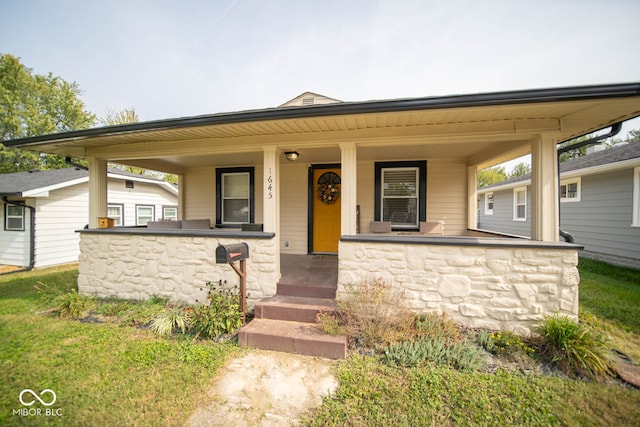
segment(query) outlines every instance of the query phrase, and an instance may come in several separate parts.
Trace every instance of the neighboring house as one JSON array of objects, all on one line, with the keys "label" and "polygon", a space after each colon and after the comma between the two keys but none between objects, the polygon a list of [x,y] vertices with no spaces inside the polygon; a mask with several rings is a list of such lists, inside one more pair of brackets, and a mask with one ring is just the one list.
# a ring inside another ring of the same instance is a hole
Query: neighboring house
[{"label": "neighboring house", "polygon": [[[89,172],[75,167],[53,170],[38,170],[0,175],[0,220],[2,224],[0,231],[0,264],[24,267],[41,267],[78,261],[80,235],[76,232],[89,224]],[[170,183],[110,168],[107,179],[108,195],[107,216],[113,219],[116,226],[141,226],[151,220],[164,219],[177,219],[177,188]]]},{"label": "neighboring house", "polygon": [[[584,156],[560,163],[560,227],[574,237],[576,243],[582,245],[587,254],[600,255],[617,258],[616,263],[636,265],[640,262],[640,143],[620,144],[605,150],[592,152]],[[493,231],[528,237],[530,233],[531,213],[531,174],[509,179],[500,183],[478,189],[478,228]]]},{"label": "neighboring house", "polygon": [[[391,100],[303,105],[283,107],[153,121],[45,135],[4,142],[8,146],[87,159],[90,166],[89,229],[81,231],[81,251],[78,284],[81,293],[142,299],[157,294],[190,303],[206,300],[207,282],[237,283],[238,277],[229,265],[215,263],[217,246],[245,242],[250,247],[245,276],[250,306],[275,294],[282,274],[281,254],[338,254],[337,299],[348,293],[349,285],[382,279],[402,289],[406,305],[417,312],[442,311],[463,325],[528,333],[546,314],[557,313],[578,316],[578,247],[559,239],[557,163],[557,144],[636,117],[640,111],[640,83],[628,83]],[[209,219],[214,229],[97,228],[97,218],[108,215],[106,184],[108,161],[178,174],[180,189],[178,220]],[[530,220],[530,238],[506,238],[477,230],[477,171],[531,152],[533,177],[525,203],[517,206]],[[426,234],[433,223],[444,224],[444,233]]]}]

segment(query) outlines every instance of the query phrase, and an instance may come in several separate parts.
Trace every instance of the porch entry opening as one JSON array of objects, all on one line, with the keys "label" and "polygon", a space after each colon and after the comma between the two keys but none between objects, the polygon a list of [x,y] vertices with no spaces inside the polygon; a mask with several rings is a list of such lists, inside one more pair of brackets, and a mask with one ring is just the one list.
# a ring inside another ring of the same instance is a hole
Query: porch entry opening
[{"label": "porch entry opening", "polygon": [[310,253],[337,253],[341,230],[341,193],[341,170],[339,165],[311,165],[309,189],[310,211]]}]

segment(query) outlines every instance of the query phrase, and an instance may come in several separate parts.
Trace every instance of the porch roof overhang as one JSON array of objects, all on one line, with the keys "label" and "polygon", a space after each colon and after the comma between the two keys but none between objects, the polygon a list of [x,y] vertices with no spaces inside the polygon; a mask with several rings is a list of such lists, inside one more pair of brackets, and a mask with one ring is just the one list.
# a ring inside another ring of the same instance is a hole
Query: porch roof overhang
[{"label": "porch roof overhang", "polygon": [[95,157],[180,174],[185,168],[217,164],[245,163],[255,156],[257,161],[265,146],[276,146],[284,151],[295,148],[307,161],[325,161],[326,148],[341,142],[356,142],[359,149],[358,159],[419,155],[425,158],[464,158],[467,164],[484,167],[529,153],[531,139],[542,133],[559,143],[601,129],[618,122],[640,116],[640,83],[555,88],[379,101],[355,102],[299,107],[275,108],[152,121],[39,136],[4,142],[7,146],[75,157]]}]

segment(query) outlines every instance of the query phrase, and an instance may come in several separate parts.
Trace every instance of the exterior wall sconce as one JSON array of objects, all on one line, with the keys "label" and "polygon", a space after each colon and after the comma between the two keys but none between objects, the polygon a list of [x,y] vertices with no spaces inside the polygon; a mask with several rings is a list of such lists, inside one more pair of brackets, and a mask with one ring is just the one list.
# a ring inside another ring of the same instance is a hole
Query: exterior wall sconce
[{"label": "exterior wall sconce", "polygon": [[125,187],[128,189],[133,189],[134,187],[134,182],[131,180],[126,180],[125,183]]},{"label": "exterior wall sconce", "polygon": [[292,161],[296,161],[299,156],[299,153],[295,151],[290,151],[284,153],[287,160]]}]

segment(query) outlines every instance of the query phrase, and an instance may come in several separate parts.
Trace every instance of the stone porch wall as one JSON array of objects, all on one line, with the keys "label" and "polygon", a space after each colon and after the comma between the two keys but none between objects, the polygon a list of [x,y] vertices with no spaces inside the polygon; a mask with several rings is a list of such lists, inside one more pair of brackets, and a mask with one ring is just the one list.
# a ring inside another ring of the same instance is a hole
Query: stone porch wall
[{"label": "stone porch wall", "polygon": [[81,232],[78,286],[80,293],[102,297],[112,296],[125,299],[144,300],[154,295],[165,297],[188,304],[206,303],[207,282],[225,281],[228,287],[239,286],[239,277],[228,264],[215,264],[215,250],[219,244],[248,243],[250,256],[246,263],[248,304],[250,308],[263,297],[275,295],[278,278],[278,250],[275,238],[242,238],[238,237],[165,235],[149,233],[139,234],[99,232]]},{"label": "stone porch wall", "polygon": [[338,298],[344,297],[346,286],[381,279],[402,289],[407,307],[418,313],[435,312],[444,313],[463,326],[499,330],[507,330],[526,335],[547,315],[558,313],[577,319],[578,309],[578,288],[579,282],[577,246],[562,243],[546,245],[542,242],[484,239],[485,246],[477,239],[465,239],[428,238],[395,243],[385,243],[382,238],[365,241],[357,238],[346,242],[343,236],[339,251]]}]

